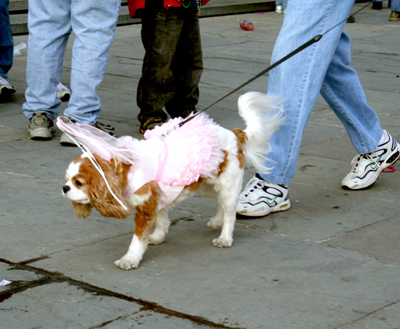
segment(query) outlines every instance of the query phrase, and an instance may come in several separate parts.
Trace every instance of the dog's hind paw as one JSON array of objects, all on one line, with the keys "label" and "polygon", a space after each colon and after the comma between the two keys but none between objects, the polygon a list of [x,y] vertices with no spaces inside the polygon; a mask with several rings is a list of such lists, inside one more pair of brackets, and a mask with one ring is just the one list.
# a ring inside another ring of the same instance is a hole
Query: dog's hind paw
[{"label": "dog's hind paw", "polygon": [[124,260],[121,258],[120,260],[116,260],[114,263],[116,266],[124,270],[129,270],[137,268],[139,265],[139,263],[135,264],[136,263],[132,263],[128,260]]},{"label": "dog's hind paw", "polygon": [[216,247],[223,248],[227,248],[232,246],[233,240],[234,239],[229,239],[229,240],[219,237],[221,238],[215,239],[213,241],[213,245]]},{"label": "dog's hind paw", "polygon": [[149,239],[148,243],[151,245],[156,245],[162,243],[164,240],[164,236],[157,235],[153,234],[152,233],[149,237]]},{"label": "dog's hind paw", "polygon": [[212,228],[215,229],[221,227],[223,223],[222,218],[218,217],[214,217],[208,221],[207,226]]}]

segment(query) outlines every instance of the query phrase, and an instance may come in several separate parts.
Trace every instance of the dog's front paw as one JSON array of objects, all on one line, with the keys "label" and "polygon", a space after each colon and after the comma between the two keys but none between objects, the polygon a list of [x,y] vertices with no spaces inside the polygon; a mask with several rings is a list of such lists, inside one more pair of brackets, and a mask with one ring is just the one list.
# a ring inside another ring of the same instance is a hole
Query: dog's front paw
[{"label": "dog's front paw", "polygon": [[129,270],[137,268],[139,265],[139,263],[131,262],[130,260],[126,259],[125,260],[123,256],[120,260],[116,260],[114,263],[116,266],[124,270]]},{"label": "dog's front paw", "polygon": [[234,239],[226,239],[219,237],[218,239],[214,239],[213,241],[213,245],[216,247],[223,248],[227,248],[232,246],[233,240]]}]

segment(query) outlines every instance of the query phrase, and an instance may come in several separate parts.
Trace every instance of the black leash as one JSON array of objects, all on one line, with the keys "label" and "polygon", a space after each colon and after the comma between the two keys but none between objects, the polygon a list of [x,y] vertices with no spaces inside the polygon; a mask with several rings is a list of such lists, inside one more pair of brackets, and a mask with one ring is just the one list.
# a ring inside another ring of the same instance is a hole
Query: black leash
[{"label": "black leash", "polygon": [[[324,35],[328,33],[335,28],[347,21],[348,17],[346,18],[322,34],[318,34],[308,41],[278,61],[268,67],[253,77],[221,98],[205,108],[186,119],[174,127],[168,130],[162,137],[164,137],[170,133],[171,131],[181,127],[186,123],[193,119],[198,115],[220,102],[234,93],[243,87],[262,76],[274,68],[311,45],[319,41]],[[371,4],[373,2],[369,2],[368,4],[364,6],[353,14],[351,15],[354,16],[361,11]]]}]

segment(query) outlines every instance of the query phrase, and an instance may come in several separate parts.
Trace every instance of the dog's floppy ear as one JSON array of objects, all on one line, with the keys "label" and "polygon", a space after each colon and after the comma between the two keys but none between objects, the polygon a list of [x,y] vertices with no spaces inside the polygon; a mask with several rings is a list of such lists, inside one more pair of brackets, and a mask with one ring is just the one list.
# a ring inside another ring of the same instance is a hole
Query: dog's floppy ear
[{"label": "dog's floppy ear", "polygon": [[74,211],[77,217],[80,218],[88,219],[91,213],[92,204],[82,204],[71,201],[71,203],[73,206]]},{"label": "dog's floppy ear", "polygon": [[[103,178],[96,170],[96,174],[92,176],[90,181],[88,193],[92,204],[99,212],[103,217],[124,218],[130,216],[130,210],[125,210],[110,192]],[[124,202],[123,192],[126,184],[126,176],[127,172],[122,170],[117,170],[121,168],[113,168],[110,163],[96,156],[97,161],[101,167],[104,173],[108,183],[111,189],[118,199]]]}]

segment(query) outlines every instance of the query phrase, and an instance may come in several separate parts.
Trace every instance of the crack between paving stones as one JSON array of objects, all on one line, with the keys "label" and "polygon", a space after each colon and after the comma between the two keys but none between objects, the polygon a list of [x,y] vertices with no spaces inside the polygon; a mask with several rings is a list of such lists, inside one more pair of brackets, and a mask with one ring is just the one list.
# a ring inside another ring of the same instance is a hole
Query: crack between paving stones
[{"label": "crack between paving stones", "polygon": [[334,328],[335,329],[341,329],[349,325],[354,324],[359,321],[367,317],[385,309],[394,305],[400,302],[400,300],[398,300],[382,307],[381,308],[363,315],[359,318],[355,320],[344,324],[338,327]]},{"label": "crack between paving stones", "polygon": [[340,233],[335,235],[315,242],[321,244],[337,238],[340,237],[344,236],[350,233],[356,232],[366,228],[371,227],[384,222],[388,220],[390,220],[394,219],[398,217],[396,214],[395,216],[384,218],[376,222],[370,223],[368,224],[349,231]]},{"label": "crack between paving stones", "polygon": [[[156,303],[139,299],[98,287],[85,282],[76,280],[63,275],[62,273],[52,272],[25,264],[30,261],[15,263],[0,258],[0,262],[7,264],[17,270],[23,270],[33,272],[38,275],[42,275],[42,279],[35,280],[4,292],[0,292],[0,303],[12,297],[13,295],[31,288],[54,283],[59,283],[64,282],[90,293],[99,296],[104,296],[111,297],[135,303],[141,306],[140,311],[151,311],[173,317],[189,320],[197,324],[206,325],[212,328],[231,329],[245,329],[238,327],[229,327],[222,324],[215,323],[199,316],[194,316],[166,308]],[[98,326],[92,328],[101,328]]]}]

